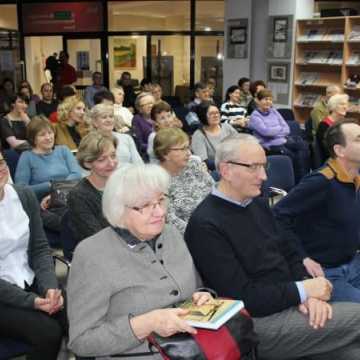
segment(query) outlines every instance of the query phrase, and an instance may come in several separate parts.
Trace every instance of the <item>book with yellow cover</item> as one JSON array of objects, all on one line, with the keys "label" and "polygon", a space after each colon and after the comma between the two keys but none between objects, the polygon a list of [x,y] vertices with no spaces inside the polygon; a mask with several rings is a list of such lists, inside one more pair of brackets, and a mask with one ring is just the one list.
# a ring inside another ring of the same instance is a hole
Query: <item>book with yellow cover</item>
[{"label": "book with yellow cover", "polygon": [[196,327],[216,330],[225,323],[233,316],[241,310],[244,306],[243,302],[239,300],[219,299],[215,299],[210,302],[200,306],[197,306],[193,304],[192,300],[185,301],[185,302],[179,305],[179,307],[190,310],[189,314],[185,315],[183,318],[187,321],[189,325]]}]

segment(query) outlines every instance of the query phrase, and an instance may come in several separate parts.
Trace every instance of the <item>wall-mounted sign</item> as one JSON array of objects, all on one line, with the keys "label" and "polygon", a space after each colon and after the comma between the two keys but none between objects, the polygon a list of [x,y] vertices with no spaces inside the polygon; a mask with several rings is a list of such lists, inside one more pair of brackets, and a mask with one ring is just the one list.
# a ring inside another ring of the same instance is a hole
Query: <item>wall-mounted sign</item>
[{"label": "wall-mounted sign", "polygon": [[75,3],[30,3],[22,5],[23,21],[23,34],[59,33],[64,32],[97,32],[103,30],[103,8],[101,2],[79,2]]}]

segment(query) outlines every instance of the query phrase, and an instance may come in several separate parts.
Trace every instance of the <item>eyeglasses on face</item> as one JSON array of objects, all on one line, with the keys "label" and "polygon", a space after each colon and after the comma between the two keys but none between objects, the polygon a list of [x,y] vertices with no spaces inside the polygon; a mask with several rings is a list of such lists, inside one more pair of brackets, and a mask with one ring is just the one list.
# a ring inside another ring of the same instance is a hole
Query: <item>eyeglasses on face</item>
[{"label": "eyeglasses on face", "polygon": [[241,166],[248,168],[248,170],[255,173],[263,169],[263,170],[267,171],[269,169],[270,165],[269,163],[251,163],[251,164],[239,162],[233,161],[227,161],[228,164],[231,164]]},{"label": "eyeglasses on face", "polygon": [[127,207],[138,212],[142,214],[143,215],[148,216],[152,215],[158,205],[161,209],[166,209],[168,202],[168,195],[164,194],[158,201],[152,202],[144,205],[140,207],[134,206],[129,206]]},{"label": "eyeglasses on face", "polygon": [[179,147],[170,148],[171,151],[191,151],[191,148],[188,144],[187,146]]}]

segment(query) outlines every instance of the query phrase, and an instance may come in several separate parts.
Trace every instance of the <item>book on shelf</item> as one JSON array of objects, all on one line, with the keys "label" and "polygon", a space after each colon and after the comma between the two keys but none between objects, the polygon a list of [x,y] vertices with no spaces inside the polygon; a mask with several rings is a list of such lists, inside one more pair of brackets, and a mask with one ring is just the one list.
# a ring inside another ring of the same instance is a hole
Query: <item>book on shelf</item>
[{"label": "book on shelf", "polygon": [[326,41],[339,42],[343,42],[344,40],[344,29],[338,28],[340,29],[328,29],[324,35],[322,40]]},{"label": "book on shelf", "polygon": [[344,40],[344,30],[340,28],[336,29],[315,28],[313,29],[309,29],[305,34],[298,37],[298,41],[301,42],[309,42],[324,41],[339,42],[343,42]]},{"label": "book on shelf", "polygon": [[316,72],[301,72],[298,81],[297,80],[296,84],[301,85],[315,85],[318,81],[320,78],[320,74]]},{"label": "book on shelf", "polygon": [[355,41],[353,42],[359,41],[360,43],[360,25],[354,25],[351,32],[350,33],[348,37],[348,41]]},{"label": "book on shelf", "polygon": [[325,33],[325,29],[318,28],[314,28],[306,31],[306,33],[298,38],[298,41],[320,41],[322,40]]},{"label": "book on shelf", "polygon": [[305,64],[324,64],[337,65],[341,65],[343,60],[342,53],[342,51],[308,51],[304,53],[304,57],[303,62]]},{"label": "book on shelf", "polygon": [[347,65],[360,65],[360,51],[353,51],[350,56],[347,62]]},{"label": "book on shelf", "polygon": [[300,94],[296,100],[295,103],[296,106],[305,107],[313,107],[316,102],[321,98],[321,95],[316,93],[302,93],[304,94]]},{"label": "book on shelf", "polygon": [[238,313],[244,306],[243,302],[239,300],[234,300],[224,299],[218,298],[220,299],[215,299],[210,302],[200,306],[194,305],[191,299],[190,299],[178,305],[180,306],[178,307],[189,310],[189,313],[183,317],[189,325],[196,327],[216,330],[229,320],[232,317]]}]

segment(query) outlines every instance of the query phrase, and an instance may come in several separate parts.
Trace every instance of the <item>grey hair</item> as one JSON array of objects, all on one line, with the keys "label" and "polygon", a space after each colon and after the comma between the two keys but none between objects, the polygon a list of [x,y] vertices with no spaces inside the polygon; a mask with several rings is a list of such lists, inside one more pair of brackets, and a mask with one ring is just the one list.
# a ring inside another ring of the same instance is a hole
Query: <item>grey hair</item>
[{"label": "grey hair", "polygon": [[95,128],[94,123],[96,118],[104,114],[110,114],[114,115],[114,106],[109,104],[104,103],[100,103],[92,107],[88,114],[87,122],[94,130]]},{"label": "grey hair", "polygon": [[155,164],[126,164],[115,171],[108,180],[105,187],[102,199],[102,205],[103,213],[105,217],[111,225],[124,227],[124,214],[127,207],[137,206],[141,206],[149,202],[154,195],[160,193],[167,193],[170,182],[170,177],[167,171],[160,166]]},{"label": "grey hair", "polygon": [[259,144],[258,139],[251,135],[243,133],[233,135],[229,136],[222,140],[216,149],[215,160],[215,165],[217,170],[219,171],[219,164],[223,162],[234,160],[234,158],[237,154],[239,150],[239,146],[243,143],[252,143]]},{"label": "grey hair", "polygon": [[338,94],[331,96],[329,100],[328,99],[327,107],[330,113],[334,111],[339,104],[340,103],[344,101],[348,102],[349,100],[349,96],[346,94]]},{"label": "grey hair", "polygon": [[155,101],[154,96],[149,92],[141,92],[137,97],[135,101],[135,107],[139,112],[140,110],[140,101],[144,98],[148,96],[152,98],[153,100],[154,101]]}]

